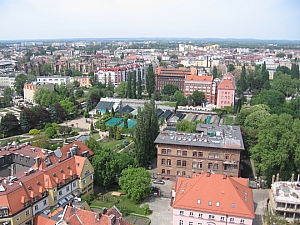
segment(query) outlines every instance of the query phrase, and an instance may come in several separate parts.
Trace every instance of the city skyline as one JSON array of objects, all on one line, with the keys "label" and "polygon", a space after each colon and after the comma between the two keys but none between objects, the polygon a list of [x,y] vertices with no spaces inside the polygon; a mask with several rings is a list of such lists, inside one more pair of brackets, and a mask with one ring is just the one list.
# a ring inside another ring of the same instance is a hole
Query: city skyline
[{"label": "city skyline", "polygon": [[300,40],[300,32],[295,22],[300,20],[300,15],[296,12],[300,7],[300,2],[295,0],[289,1],[285,0],[247,1],[229,0],[225,1],[215,0],[208,1],[200,0],[191,0],[187,1],[177,0],[166,0],[162,2],[155,0],[148,1],[144,0],[129,0],[125,1],[117,0],[101,0],[97,1],[91,0],[84,1],[75,0],[71,1],[67,0],[63,1],[55,0],[47,1],[29,0],[25,1],[17,0],[10,1],[0,1],[1,12],[0,19],[1,27],[0,40],[52,39],[89,38],[187,38],[227,38],[273,40]]}]

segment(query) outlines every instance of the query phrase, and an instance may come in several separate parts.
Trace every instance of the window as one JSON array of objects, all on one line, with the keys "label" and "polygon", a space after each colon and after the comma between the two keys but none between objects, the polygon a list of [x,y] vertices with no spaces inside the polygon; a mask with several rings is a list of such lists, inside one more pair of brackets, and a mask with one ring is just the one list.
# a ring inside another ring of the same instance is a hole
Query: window
[{"label": "window", "polygon": [[210,152],[208,158],[213,158],[214,157],[214,153]]},{"label": "window", "polygon": [[189,216],[193,216],[193,212],[191,212],[190,211]]},{"label": "window", "polygon": [[245,222],[244,218],[243,220],[242,218],[240,221],[241,224],[244,224]]},{"label": "window", "polygon": [[197,168],[197,162],[192,162],[192,168]]},{"label": "window", "polygon": [[4,217],[8,216],[8,209],[6,208],[7,209],[3,209],[3,215]]},{"label": "window", "polygon": [[209,215],[209,219],[214,219],[216,217],[213,215]]},{"label": "window", "polygon": [[198,217],[201,218],[203,217],[203,214],[201,213],[199,213]]},{"label": "window", "polygon": [[193,222],[189,221],[189,225],[193,225]]},{"label": "window", "polygon": [[47,193],[45,190],[42,194],[42,197],[46,197]]},{"label": "window", "polygon": [[161,164],[164,165],[166,164],[166,159],[161,159]]},{"label": "window", "polygon": [[20,221],[20,218],[15,219],[18,221]]},{"label": "window", "polygon": [[54,196],[54,201],[57,201],[57,196]]},{"label": "window", "polygon": [[181,160],[177,160],[177,166],[181,166]]},{"label": "window", "polygon": [[209,201],[208,204],[210,206],[212,206],[212,201]]},{"label": "window", "polygon": [[195,150],[193,153],[193,157],[197,157],[197,152]]},{"label": "window", "polygon": [[43,205],[45,206],[47,204],[47,200],[43,200]]},{"label": "window", "polygon": [[82,182],[84,183],[82,184],[86,184],[86,180],[84,178]]},{"label": "window", "polygon": [[225,155],[225,159],[228,160],[229,160],[229,155]]},{"label": "window", "polygon": [[214,153],[214,158],[218,158],[217,159],[219,158],[219,153]]},{"label": "window", "polygon": [[181,150],[177,150],[177,155],[181,156]]},{"label": "window", "polygon": [[182,162],[182,166],[185,167],[186,167],[186,161],[184,159]]},{"label": "window", "polygon": [[30,162],[29,161],[29,157],[26,157],[26,163]]},{"label": "window", "polygon": [[67,193],[68,192],[70,191],[70,187],[68,185],[66,188]]},{"label": "window", "polygon": [[56,192],[56,188],[55,187],[53,191]]},{"label": "window", "polygon": [[232,208],[235,208],[235,203],[232,203]]},{"label": "window", "polygon": [[59,196],[63,195],[62,194],[62,191],[59,191]]},{"label": "window", "polygon": [[187,156],[187,151],[183,151],[182,154],[182,156]]},{"label": "window", "polygon": [[208,169],[212,169],[212,163],[208,163]]},{"label": "window", "polygon": [[198,157],[203,157],[203,152],[198,152]]},{"label": "window", "polygon": [[93,175],[90,175],[90,180],[93,180]]},{"label": "window", "polygon": [[215,163],[213,168],[214,170],[218,170],[218,165],[219,164]]},{"label": "window", "polygon": [[38,205],[35,205],[35,211],[39,210],[38,209]]},{"label": "window", "polygon": [[185,176],[186,174],[186,172],[184,171],[182,171],[182,176]]},{"label": "window", "polygon": [[201,221],[200,223],[199,221],[197,225],[202,225]]},{"label": "window", "polygon": [[223,216],[221,216],[220,219],[221,221],[225,221],[225,217]]},{"label": "window", "polygon": [[167,170],[167,174],[170,175],[170,170]]},{"label": "window", "polygon": [[162,169],[162,174],[165,174],[165,169]]},{"label": "window", "polygon": [[179,225],[184,225],[183,220],[179,220]]},{"label": "window", "polygon": [[166,154],[166,149],[162,149],[161,152],[161,154]]},{"label": "window", "polygon": [[231,222],[234,222],[234,218],[229,218],[230,223]]},{"label": "window", "polygon": [[216,207],[219,207],[220,206],[220,202],[216,202]]},{"label": "window", "polygon": [[171,149],[167,149],[167,154],[170,155],[171,155]]},{"label": "window", "polygon": [[171,159],[167,159],[167,166],[171,166]]},{"label": "window", "polygon": [[25,213],[26,216],[30,215],[30,210],[27,210]]},{"label": "window", "polygon": [[198,168],[201,169],[202,169],[202,162],[198,162]]},{"label": "window", "polygon": [[180,211],[179,213],[180,215],[184,215],[184,211]]},{"label": "window", "polygon": [[76,187],[76,182],[75,182],[71,185],[74,187]]},{"label": "window", "polygon": [[177,171],[177,176],[180,176],[180,171]]},{"label": "window", "polygon": [[234,170],[234,165],[230,165],[230,172],[233,172]]}]

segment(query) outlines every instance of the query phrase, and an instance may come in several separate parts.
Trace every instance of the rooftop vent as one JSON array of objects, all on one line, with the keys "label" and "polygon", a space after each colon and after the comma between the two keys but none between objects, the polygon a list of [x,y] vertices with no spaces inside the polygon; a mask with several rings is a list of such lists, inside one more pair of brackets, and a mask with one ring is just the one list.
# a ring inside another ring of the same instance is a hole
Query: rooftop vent
[{"label": "rooftop vent", "polygon": [[56,177],[56,173],[53,173],[53,177]]},{"label": "rooftop vent", "polygon": [[33,188],[30,186],[28,186],[28,190],[31,190]]}]

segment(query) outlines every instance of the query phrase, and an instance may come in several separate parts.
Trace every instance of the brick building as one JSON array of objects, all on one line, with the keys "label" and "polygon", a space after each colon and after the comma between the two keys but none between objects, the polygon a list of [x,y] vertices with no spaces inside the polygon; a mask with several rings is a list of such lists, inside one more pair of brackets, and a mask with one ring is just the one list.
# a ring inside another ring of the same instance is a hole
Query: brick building
[{"label": "brick building", "polygon": [[222,108],[228,106],[232,106],[230,105],[234,104],[235,92],[235,86],[234,77],[232,74],[228,73],[228,74],[224,76],[222,80],[219,84],[217,88],[217,108]]},{"label": "brick building", "polygon": [[203,92],[205,95],[205,101],[210,103],[211,104],[215,104],[216,100],[216,85],[213,81],[213,77],[211,76],[205,76],[189,75],[191,76],[186,76],[184,84],[184,93],[185,97],[192,95],[194,91],[198,90],[199,92]]},{"label": "brick building", "polygon": [[181,67],[177,68],[171,67],[165,67],[159,66],[155,71],[156,86],[156,90],[161,91],[168,84],[172,84],[178,86],[179,90],[183,92],[184,92],[184,85],[186,76],[192,75],[196,75],[197,73],[197,69],[195,68],[189,68]]},{"label": "brick building", "polygon": [[238,177],[240,168],[240,154],[244,149],[240,126],[217,126],[205,124],[198,124],[196,131],[199,133],[186,133],[169,131],[165,131],[159,134],[155,141],[157,148],[157,177],[161,179],[166,179],[175,180],[177,176],[187,177],[191,177],[193,173],[200,173],[209,172],[219,174],[226,174],[229,176]]}]

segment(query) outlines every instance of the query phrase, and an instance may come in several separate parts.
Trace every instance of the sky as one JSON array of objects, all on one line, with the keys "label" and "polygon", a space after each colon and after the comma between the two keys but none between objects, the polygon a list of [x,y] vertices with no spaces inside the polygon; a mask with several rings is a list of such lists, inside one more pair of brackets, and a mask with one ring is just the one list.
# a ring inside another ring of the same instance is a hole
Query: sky
[{"label": "sky", "polygon": [[299,27],[300,17],[300,0],[295,0],[0,0],[0,40],[50,39],[79,38],[152,38],[156,37],[167,38],[242,38],[278,40],[300,40],[300,31]]}]

